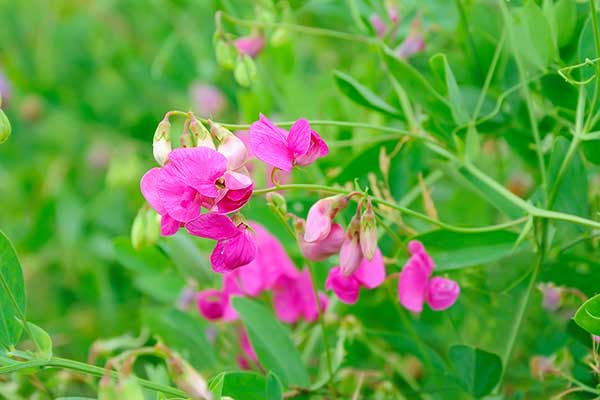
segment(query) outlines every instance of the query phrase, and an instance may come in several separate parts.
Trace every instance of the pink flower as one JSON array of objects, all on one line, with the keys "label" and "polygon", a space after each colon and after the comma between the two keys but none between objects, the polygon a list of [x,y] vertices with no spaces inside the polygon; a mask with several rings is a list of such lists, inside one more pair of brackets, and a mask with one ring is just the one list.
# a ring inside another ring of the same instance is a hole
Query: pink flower
[{"label": "pink flower", "polygon": [[211,117],[218,114],[225,109],[227,102],[220,89],[213,85],[209,84],[196,82],[190,87],[190,94],[194,104],[194,108],[198,114],[204,117]]},{"label": "pink flower", "polygon": [[549,311],[556,311],[560,308],[561,304],[562,296],[564,292],[564,287],[557,287],[554,283],[551,282],[547,283],[540,283],[537,288],[542,292],[543,298],[542,304],[545,309]]},{"label": "pink flower", "polygon": [[238,314],[232,306],[230,300],[231,300],[231,296],[241,294],[241,292],[234,279],[226,274],[223,280],[223,290],[213,289],[207,289],[198,293],[196,297],[198,308],[201,315],[208,320],[215,321],[215,320],[232,321],[238,319]]},{"label": "pink flower", "polygon": [[296,121],[291,127],[289,132],[276,126],[261,113],[259,121],[253,123],[250,127],[249,133],[250,137],[250,144],[254,155],[267,164],[287,172],[290,172],[294,165],[307,165],[313,162],[318,158],[328,154],[328,147],[316,132],[312,130],[307,120],[302,118]]},{"label": "pink flower", "polygon": [[360,265],[364,257],[361,246],[360,239],[360,219],[358,216],[354,216],[349,225],[340,251],[340,270],[344,276],[349,276],[353,274]]},{"label": "pink flower", "polygon": [[304,236],[304,220],[298,220],[301,222],[296,222],[296,229],[298,236],[298,244],[303,255],[306,259],[314,261],[322,261],[339,252],[345,237],[343,228],[337,223],[332,224],[329,232],[326,237],[318,241],[310,242],[305,241]]},{"label": "pink flower", "polygon": [[223,272],[232,270],[248,264],[255,258],[256,252],[256,243],[252,233],[248,231],[247,227],[243,222],[236,226],[230,218],[225,215],[214,213],[204,214],[185,224],[186,229],[193,235],[205,238],[216,240],[217,243],[210,257],[211,264],[215,272]]},{"label": "pink flower", "polygon": [[424,50],[425,48],[425,39],[421,28],[420,19],[415,19],[411,25],[410,31],[408,35],[404,40],[395,50],[396,55],[400,58],[406,59],[415,54]]},{"label": "pink flower", "polygon": [[600,336],[596,335],[592,335],[593,342],[596,343],[600,343]]},{"label": "pink flower", "polygon": [[332,221],[340,210],[344,209],[348,203],[347,197],[343,195],[337,195],[335,196],[327,197],[316,202],[309,210],[307,217],[304,235],[304,241],[309,242],[314,242],[323,240],[329,235],[332,225]]},{"label": "pink flower", "polygon": [[242,369],[251,369],[251,363],[258,364],[258,358],[252,346],[247,333],[245,329],[242,328],[240,329],[239,344],[243,354],[238,357],[238,363]]},{"label": "pink flower", "polygon": [[378,36],[382,39],[385,35],[387,30],[387,26],[385,22],[378,14],[374,13],[372,13],[369,19]]},{"label": "pink flower", "polygon": [[398,294],[400,302],[407,309],[414,312],[421,312],[425,301],[433,310],[440,311],[446,309],[452,306],[458,298],[460,291],[460,287],[456,282],[449,279],[438,277],[430,278],[435,266],[433,261],[421,243],[417,241],[411,241],[409,244],[409,249],[412,255],[400,273],[398,288]]},{"label": "pink flower", "polygon": [[[314,321],[318,319],[319,313],[318,306],[314,296],[314,290],[309,270],[305,269],[295,276],[283,275],[279,277],[273,288],[273,300],[275,312],[278,318],[282,321],[288,323],[294,323],[303,318],[308,321]],[[323,310],[327,309],[328,300],[325,294],[319,292],[319,301]]]},{"label": "pink flower", "polygon": [[344,275],[340,267],[335,267],[330,270],[325,284],[326,290],[332,290],[341,301],[347,304],[354,304],[358,299],[360,292],[360,288],[364,287],[368,289],[373,289],[385,281],[385,267],[381,252],[377,249],[372,260],[370,261],[363,257],[358,268],[349,276]]},{"label": "pink flower", "polygon": [[253,184],[250,178],[241,173],[227,170],[227,160],[221,153],[205,147],[176,149],[169,154],[169,162],[162,167],[149,170],[141,179],[141,191],[147,201],[161,216],[161,234],[166,235],[172,235],[184,224],[198,217],[202,206],[223,213],[236,211],[248,201],[252,193]]},{"label": "pink flower", "polygon": [[255,58],[263,49],[265,45],[265,40],[264,36],[258,35],[251,35],[249,36],[241,37],[235,40],[234,44],[237,50],[241,53],[249,56]]}]

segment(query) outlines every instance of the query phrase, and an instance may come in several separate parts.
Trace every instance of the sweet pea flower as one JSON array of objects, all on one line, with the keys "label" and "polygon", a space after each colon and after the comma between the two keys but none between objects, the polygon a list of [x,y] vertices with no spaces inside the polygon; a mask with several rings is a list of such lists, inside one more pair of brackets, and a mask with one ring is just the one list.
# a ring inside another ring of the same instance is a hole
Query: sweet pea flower
[{"label": "sweet pea flower", "polygon": [[398,294],[400,302],[407,309],[414,312],[421,312],[426,301],[432,310],[440,311],[446,309],[452,306],[458,298],[460,291],[459,285],[454,281],[449,279],[438,277],[430,278],[435,266],[433,261],[426,251],[423,245],[417,241],[411,241],[408,246],[412,255],[400,273],[398,288]]},{"label": "sweet pea flower", "polygon": [[318,133],[312,130],[307,120],[302,118],[296,121],[291,127],[289,132],[275,125],[261,113],[260,119],[251,125],[249,131],[250,143],[253,154],[259,159],[271,166],[287,172],[291,171],[294,165],[300,165],[302,166],[310,164],[318,158],[323,157],[328,154],[328,146],[321,138]]},{"label": "sweet pea flower", "polygon": [[243,223],[237,225],[226,215],[214,213],[203,214],[185,224],[186,228],[190,234],[200,237],[216,240],[217,243],[210,257],[212,267],[215,272],[223,272],[232,270],[248,264],[255,258],[256,252],[256,245],[254,235],[247,229],[247,225]]},{"label": "sweet pea flower", "polygon": [[552,312],[556,311],[560,308],[561,304],[562,297],[565,290],[563,287],[556,286],[554,283],[551,282],[547,283],[539,283],[538,288],[541,292],[543,297],[542,304],[545,309]]},{"label": "sweet pea flower", "polygon": [[409,34],[404,40],[394,51],[399,58],[406,59],[413,55],[422,51],[425,49],[425,39],[421,27],[420,19],[417,18],[412,22]]},{"label": "sweet pea flower", "polygon": [[340,270],[344,276],[351,276],[359,267],[364,257],[361,246],[360,239],[360,219],[358,215],[355,215],[350,223],[340,250]]},{"label": "sweet pea flower", "polygon": [[[288,323],[295,323],[302,317],[307,321],[314,321],[318,319],[319,313],[318,305],[315,299],[313,285],[309,271],[306,269],[293,276],[285,275],[280,276],[273,287],[273,300],[275,312],[278,318],[282,321]],[[327,309],[328,299],[324,293],[318,292],[319,302],[323,311]]]},{"label": "sweet pea flower", "polygon": [[233,276],[226,274],[223,280],[223,290],[213,289],[208,289],[198,292],[196,296],[196,300],[199,312],[206,319],[212,321],[218,320],[231,321],[238,319],[238,314],[231,304],[231,296],[243,294],[242,293]]},{"label": "sweet pea flower", "polygon": [[348,197],[344,195],[337,195],[335,196],[327,197],[320,200],[313,204],[309,210],[306,221],[304,236],[304,241],[309,242],[314,242],[321,241],[329,235],[332,225],[332,221],[340,210],[344,209],[348,203]]},{"label": "sweet pea flower", "polygon": [[141,179],[141,191],[147,201],[161,216],[161,234],[167,236],[176,233],[179,227],[198,217],[202,206],[221,213],[227,213],[239,210],[251,197],[253,185],[251,179],[241,173],[227,170],[227,159],[221,154],[211,149],[205,147],[183,148],[174,150],[169,154],[167,163],[162,168],[152,168]]},{"label": "sweet pea flower", "polygon": [[344,274],[339,266],[332,268],[329,272],[325,285],[327,290],[332,290],[341,301],[347,304],[354,304],[358,300],[361,286],[370,289],[374,289],[383,283],[385,279],[385,267],[382,254],[378,248],[371,261],[363,257],[358,267],[354,272],[348,276]]},{"label": "sweet pea flower", "polygon": [[252,34],[252,35],[241,37],[235,40],[234,44],[237,50],[242,54],[248,55],[253,58],[257,57],[263,49],[265,45],[265,39],[263,35]]},{"label": "sweet pea flower", "polygon": [[306,222],[302,219],[294,216],[294,226],[296,230],[299,245],[302,255],[307,259],[313,261],[322,261],[339,252],[345,237],[344,230],[339,224],[335,223],[331,224],[330,230],[326,237],[318,241],[308,242],[304,239],[305,227]]},{"label": "sweet pea flower", "polygon": [[204,117],[211,117],[220,113],[224,110],[227,104],[226,98],[225,98],[220,89],[213,85],[199,82],[195,82],[190,88],[190,96],[193,100],[194,108],[198,114]]}]

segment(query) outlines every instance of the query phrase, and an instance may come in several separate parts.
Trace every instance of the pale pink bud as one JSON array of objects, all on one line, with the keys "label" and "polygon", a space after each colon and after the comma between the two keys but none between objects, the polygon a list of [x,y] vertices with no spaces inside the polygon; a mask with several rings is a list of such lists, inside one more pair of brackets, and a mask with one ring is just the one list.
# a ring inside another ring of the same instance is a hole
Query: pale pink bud
[{"label": "pale pink bud", "polygon": [[592,339],[594,343],[600,343],[600,336],[596,335],[592,335]]},{"label": "pale pink bud", "polygon": [[249,36],[241,37],[235,40],[234,44],[237,50],[241,53],[249,56],[255,58],[263,49],[265,45],[265,38],[260,35],[251,35]]},{"label": "pale pink bud", "polygon": [[306,259],[314,261],[322,261],[339,252],[345,237],[343,228],[338,224],[333,223],[329,233],[323,240],[312,242],[306,242],[303,237],[303,235],[298,235],[298,241],[302,254]]},{"label": "pale pink bud", "polygon": [[347,206],[348,200],[345,195],[336,195],[319,200],[309,210],[306,222],[304,237],[305,242],[313,242],[323,240],[330,232],[332,223],[332,219],[336,216],[338,212]]},{"label": "pale pink bud", "polygon": [[245,145],[241,139],[229,132],[229,134],[224,135],[222,140],[218,147],[217,151],[227,158],[227,170],[235,170],[243,166],[247,159],[247,150]]},{"label": "pale pink bud", "polygon": [[556,311],[560,308],[561,304],[562,296],[565,288],[555,286],[553,282],[547,283],[539,283],[538,288],[541,292],[543,297],[542,304],[545,309],[549,311]]},{"label": "pale pink bud", "polygon": [[347,277],[353,274],[359,267],[364,257],[361,249],[359,232],[360,228],[360,217],[354,216],[348,228],[345,239],[341,247],[340,254],[340,270],[343,275]]},{"label": "pale pink bud", "polygon": [[396,48],[395,52],[398,57],[404,59],[408,58],[413,55],[424,50],[425,48],[425,40],[419,26],[418,22],[416,23],[413,22],[413,26],[410,33],[400,45]]},{"label": "pale pink bud", "polygon": [[199,122],[196,118],[192,118],[189,124],[189,129],[196,144],[196,147],[206,147],[215,150],[215,146],[212,137],[210,133],[203,124]]},{"label": "pale pink bud", "polygon": [[213,85],[200,83],[194,83],[190,90],[190,93],[195,105],[195,111],[197,111],[199,116],[207,117],[211,117],[220,113],[226,106],[226,100],[221,91]]},{"label": "pale pink bud", "polygon": [[377,249],[377,231],[376,218],[372,208],[371,201],[369,199],[367,208],[360,220],[360,243],[362,252],[365,258],[366,258],[370,261],[372,260]]},{"label": "pale pink bud", "polygon": [[378,14],[374,13],[369,17],[371,24],[377,34],[377,36],[381,38],[385,36],[387,29],[386,23],[385,22]]},{"label": "pale pink bud", "polygon": [[172,149],[171,143],[170,132],[170,128],[171,126],[167,118],[164,118],[159,124],[155,132],[153,140],[153,154],[155,159],[161,166],[165,164],[168,160],[168,156]]}]

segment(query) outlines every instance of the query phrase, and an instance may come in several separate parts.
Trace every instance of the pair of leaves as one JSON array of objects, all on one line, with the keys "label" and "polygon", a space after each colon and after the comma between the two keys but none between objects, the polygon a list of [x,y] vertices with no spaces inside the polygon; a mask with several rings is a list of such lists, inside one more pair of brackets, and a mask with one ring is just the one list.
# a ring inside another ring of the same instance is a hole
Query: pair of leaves
[{"label": "pair of leaves", "polygon": [[254,400],[279,400],[283,399],[283,392],[282,385],[278,377],[273,372],[269,372],[266,378],[264,376],[254,372],[246,372],[237,371],[233,372],[223,372],[219,374],[209,382],[209,389],[215,395],[215,400],[220,400],[224,395],[235,399]]}]

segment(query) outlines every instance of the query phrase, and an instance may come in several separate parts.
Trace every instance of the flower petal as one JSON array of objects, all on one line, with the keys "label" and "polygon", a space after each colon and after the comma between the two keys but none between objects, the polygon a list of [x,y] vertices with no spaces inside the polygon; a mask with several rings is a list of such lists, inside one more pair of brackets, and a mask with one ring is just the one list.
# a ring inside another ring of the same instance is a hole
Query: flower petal
[{"label": "flower petal", "polygon": [[354,304],[358,299],[360,292],[360,284],[353,276],[345,277],[341,272],[340,267],[335,267],[330,270],[325,283],[325,288],[328,290],[332,290],[341,301],[347,304]]},{"label": "flower petal", "polygon": [[429,283],[427,298],[428,305],[434,310],[439,311],[444,310],[452,306],[456,301],[460,293],[460,287],[457,282],[450,279],[439,277],[433,277]]},{"label": "flower petal", "polygon": [[226,171],[223,176],[225,181],[225,185],[228,189],[233,190],[245,189],[253,185],[253,181],[249,176],[242,173],[237,172],[233,171]]},{"label": "flower petal", "polygon": [[158,177],[157,191],[166,212],[175,220],[185,223],[195,218],[200,214],[201,202],[201,197],[195,189],[185,184],[178,175],[177,171],[173,168],[163,167],[161,173]]},{"label": "flower petal", "polygon": [[321,158],[327,155],[329,151],[328,147],[324,140],[320,137],[318,133],[314,131],[311,131],[311,140],[310,145],[306,153],[298,157],[296,157],[295,161],[297,165],[304,166],[308,165],[314,162],[316,159]]},{"label": "flower petal", "polygon": [[225,306],[228,297],[222,292],[216,289],[208,289],[197,293],[197,302],[198,308],[202,316],[208,320],[217,320],[222,318],[224,314]]},{"label": "flower petal", "polygon": [[380,285],[385,281],[386,273],[383,257],[380,250],[377,247],[373,259],[370,261],[364,257],[358,269],[354,273],[354,278],[358,280],[363,286],[369,289],[372,289]]},{"label": "flower petal", "polygon": [[255,241],[252,235],[245,227],[239,234],[233,237],[218,241],[212,253],[210,259],[214,272],[223,272],[232,270],[248,264],[255,258],[256,252],[256,246]]},{"label": "flower petal", "polygon": [[197,147],[193,148],[180,148],[172,151],[169,156],[169,163],[163,168],[176,169],[181,180],[186,184],[199,192],[204,196],[211,197],[217,197],[217,191],[215,185],[216,180],[224,174],[227,168],[227,159],[220,153],[212,149],[205,147]]},{"label": "flower petal", "polygon": [[298,293],[295,287],[295,282],[297,278],[293,278],[286,276],[281,276],[278,280],[273,291],[273,304],[276,315],[282,321],[288,323],[294,323],[300,319],[303,309],[302,303],[298,301]]},{"label": "flower petal", "polygon": [[261,114],[259,121],[253,123],[249,129],[250,143],[252,151],[257,158],[270,165],[287,172],[291,171],[293,164],[293,158],[288,148],[287,137],[287,133],[283,130],[274,125],[271,121]]},{"label": "flower petal", "polygon": [[323,240],[312,242],[305,242],[303,234],[299,235],[298,241],[302,254],[306,259],[314,261],[321,261],[339,252],[345,237],[343,228],[339,224],[335,223],[331,227],[329,234]]},{"label": "flower petal", "polygon": [[185,224],[185,226],[189,233],[195,236],[216,240],[221,240],[233,237],[239,235],[240,232],[230,218],[223,214],[211,213],[203,214],[191,221]]},{"label": "flower petal", "polygon": [[398,285],[398,295],[400,303],[409,310],[415,312],[421,312],[426,298],[427,292],[429,274],[424,268],[423,270],[421,263],[411,257],[400,273]]},{"label": "flower petal", "polygon": [[311,143],[311,130],[309,122],[306,119],[302,118],[296,121],[291,127],[287,138],[288,144],[288,148],[292,154],[294,158],[301,156],[307,153],[308,150]]},{"label": "flower petal", "polygon": [[172,218],[167,214],[166,214],[161,217],[161,235],[164,236],[169,236],[173,235],[178,231],[182,224],[178,221]]},{"label": "flower petal", "polygon": [[144,174],[140,182],[141,191],[143,195],[146,200],[154,209],[158,214],[163,215],[167,212],[166,211],[163,205],[158,192],[158,187],[159,177],[161,173],[161,168],[152,168]]}]

